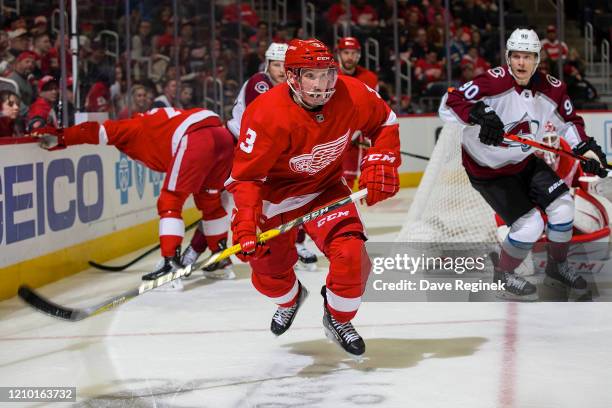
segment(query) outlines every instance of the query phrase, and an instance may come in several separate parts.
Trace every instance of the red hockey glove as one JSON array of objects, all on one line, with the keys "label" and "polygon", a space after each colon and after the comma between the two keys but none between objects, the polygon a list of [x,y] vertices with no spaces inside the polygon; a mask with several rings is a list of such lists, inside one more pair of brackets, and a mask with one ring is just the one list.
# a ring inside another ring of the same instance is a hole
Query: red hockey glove
[{"label": "red hockey glove", "polygon": [[252,208],[243,208],[239,210],[234,209],[232,221],[231,225],[233,237],[233,244],[241,244],[242,252],[238,253],[237,257],[244,262],[258,259],[266,255],[269,251],[269,247],[265,244],[257,244],[257,233],[261,218],[261,213]]},{"label": "red hockey glove", "polygon": [[398,168],[401,162],[398,152],[385,149],[378,149],[374,147],[367,150],[367,155],[362,159],[361,166],[361,174],[359,178],[359,189],[368,188],[366,202],[368,206],[391,197],[399,191],[399,181]]},{"label": "red hockey glove", "polygon": [[228,191],[233,194],[236,209],[233,210],[231,226],[234,244],[240,244],[242,249],[241,253],[237,254],[238,258],[244,262],[257,259],[267,254],[269,250],[268,246],[264,244],[257,244],[257,236],[258,228],[263,224],[262,209],[262,202],[260,194],[260,184],[256,182],[234,182],[228,186]]},{"label": "red hockey glove", "polygon": [[39,139],[39,146],[46,150],[57,150],[62,149],[66,147],[63,134],[63,129],[59,129],[52,126],[45,126],[35,130],[30,135]]}]

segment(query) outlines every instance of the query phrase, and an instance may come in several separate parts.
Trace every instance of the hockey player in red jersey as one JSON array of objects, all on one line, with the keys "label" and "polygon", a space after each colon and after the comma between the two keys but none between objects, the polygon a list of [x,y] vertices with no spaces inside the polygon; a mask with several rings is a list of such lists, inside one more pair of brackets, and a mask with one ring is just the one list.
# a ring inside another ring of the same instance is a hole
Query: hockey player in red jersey
[{"label": "hockey player in red jersey", "polygon": [[[271,321],[271,331],[278,336],[288,329],[309,292],[297,279],[293,269],[297,256],[294,245],[296,230],[275,238],[262,245],[257,245],[256,234],[350,194],[350,190],[342,178],[342,158],[354,134],[362,133],[371,138],[373,145],[366,153],[361,165],[360,187],[368,189],[367,204],[372,205],[394,195],[399,189],[397,169],[400,163],[398,123],[395,115],[375,91],[354,78],[337,76],[337,67],[332,55],[325,45],[316,39],[291,41],[285,56],[285,67],[288,80],[258,98],[248,106],[243,117],[231,175],[226,185],[234,197],[235,207],[232,222],[233,240],[242,246],[241,258],[249,262],[252,269],[252,282],[257,290],[279,306]],[[326,334],[350,354],[358,356],[365,352],[365,344],[350,322],[356,314],[370,269],[370,263],[365,250],[365,235],[356,205],[349,204],[315,221],[305,224],[305,229],[330,262],[326,285],[321,289],[324,300],[324,327]]]},{"label": "hockey player in red jersey", "polygon": [[[375,73],[359,65],[359,61],[361,56],[361,46],[358,40],[353,37],[345,37],[340,38],[336,46],[336,56],[340,67],[339,74],[344,75],[351,76],[358,79],[371,88],[378,91],[378,78]],[[356,139],[352,141],[344,157],[343,164],[343,173],[348,185],[352,188],[359,173],[359,165],[364,149],[360,144],[365,144],[365,138],[360,134]]]},{"label": "hockey player in red jersey", "polygon": [[[181,111],[170,108],[158,108],[134,118],[120,121],[108,120],[102,124],[87,122],[64,129],[49,127],[42,128],[35,133],[41,138],[41,146],[49,150],[79,144],[113,145],[131,158],[158,172],[165,172],[166,176],[157,204],[159,216],[159,235],[163,264],[158,270],[143,276],[143,280],[155,279],[181,266],[180,247],[184,234],[184,225],[181,213],[185,201],[192,193],[197,208],[202,212],[201,234],[193,236],[192,245],[208,246],[213,253],[225,248],[229,223],[229,216],[222,206],[221,197],[224,182],[230,174],[234,147],[232,135],[222,126],[220,118],[212,111],[201,109]],[[172,282],[180,287],[180,280]],[[227,267],[228,263],[216,266]]]},{"label": "hockey player in red jersey", "polygon": [[534,298],[536,287],[514,273],[541,235],[545,226],[539,208],[547,214],[546,232],[549,242],[546,275],[558,283],[577,290],[586,289],[586,281],[570,268],[567,258],[568,243],[572,238],[574,203],[566,185],[544,161],[534,155],[531,147],[504,140],[504,133],[511,133],[542,141],[545,124],[549,122],[557,128],[576,153],[593,157],[580,165],[584,171],[605,177],[606,172],[602,166],[607,167],[606,156],[593,138],[586,136],[583,119],[577,115],[566,91],[566,85],[554,77],[537,72],[541,45],[534,30],[516,29],[508,39],[506,55],[507,66],[493,68],[457,89],[450,89],[440,105],[440,115],[445,120],[466,125],[462,134],[462,152],[463,164],[472,185],[511,228],[501,247],[499,263],[495,267],[495,280],[504,282],[507,293],[523,299]]},{"label": "hockey player in red jersey", "polygon": [[[285,82],[286,78],[284,67],[285,53],[287,49],[287,44],[281,43],[271,43],[265,53],[265,70],[255,74],[244,83],[237,97],[232,110],[232,118],[227,122],[227,126],[237,140],[239,136],[242,117],[247,106],[259,96],[274,87]],[[303,227],[299,227],[296,242],[296,247],[298,254],[298,263],[295,265],[300,269],[314,272],[317,268],[317,256],[304,245],[306,235]]]}]

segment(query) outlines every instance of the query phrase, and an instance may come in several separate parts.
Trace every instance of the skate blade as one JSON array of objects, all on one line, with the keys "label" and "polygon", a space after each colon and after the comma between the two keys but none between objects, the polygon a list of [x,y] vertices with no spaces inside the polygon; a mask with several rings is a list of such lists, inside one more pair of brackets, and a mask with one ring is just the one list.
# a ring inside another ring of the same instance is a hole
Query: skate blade
[{"label": "skate blade", "polygon": [[236,279],[236,275],[232,268],[228,268],[230,269],[226,269],[211,271],[203,271],[203,275],[207,278],[221,280],[232,280]]},{"label": "skate blade", "polygon": [[295,269],[299,271],[312,272],[318,271],[317,270],[317,263],[305,263],[301,261],[298,260],[298,261],[295,266]]},{"label": "skate blade", "polygon": [[495,296],[499,299],[507,301],[528,302],[536,302],[539,298],[537,292],[529,295],[516,295],[506,291],[497,291]]},{"label": "skate blade", "polygon": [[361,363],[368,359],[363,355],[357,355],[350,353],[343,348],[336,339],[334,335],[324,325],[324,331],[325,335],[328,339],[330,342],[335,344],[341,349],[343,353],[350,357],[351,360],[355,362],[360,363]]}]

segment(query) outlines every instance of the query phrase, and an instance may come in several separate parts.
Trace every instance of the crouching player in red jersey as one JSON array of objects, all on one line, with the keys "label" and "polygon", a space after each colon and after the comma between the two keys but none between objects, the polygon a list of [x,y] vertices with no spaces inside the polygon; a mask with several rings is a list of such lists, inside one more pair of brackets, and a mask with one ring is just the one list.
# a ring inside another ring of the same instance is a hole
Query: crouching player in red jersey
[{"label": "crouching player in red jersey", "polygon": [[[34,132],[41,138],[41,148],[53,149],[80,144],[113,145],[122,152],[153,170],[167,173],[157,204],[160,219],[159,235],[163,264],[155,271],[143,276],[142,280],[152,280],[181,267],[180,248],[184,233],[182,214],[183,204],[192,193],[196,206],[202,213],[200,232],[195,234],[191,244],[203,250],[208,246],[213,253],[225,248],[230,220],[220,201],[223,185],[230,173],[233,155],[233,138],[230,132],[222,126],[220,118],[211,110],[197,109],[182,111],[171,108],[154,109],[131,119],[118,121],[108,120],[101,125],[96,122],[87,122],[64,129],[45,127]],[[182,285],[179,279],[171,283],[179,289]],[[226,263],[215,267],[228,268],[232,265]]]},{"label": "crouching player in red jersey", "polygon": [[[368,188],[367,204],[372,205],[396,194],[399,189],[398,168],[400,163],[398,122],[396,116],[373,89],[350,77],[338,77],[337,66],[332,55],[325,45],[316,39],[291,41],[285,56],[285,68],[288,80],[260,96],[246,108],[243,118],[231,176],[225,186],[234,195],[235,206],[232,222],[233,240],[242,246],[241,259],[249,262],[252,269],[252,282],[257,290],[279,306],[271,321],[271,332],[282,335],[291,325],[309,291],[297,280],[293,267],[297,260],[295,230],[259,246],[256,241],[257,233],[281,224],[350,194],[350,190],[342,177],[342,159],[355,133],[363,133],[371,138],[373,145],[366,153],[361,165],[360,188]],[[358,310],[371,265],[363,244],[366,238],[356,205],[349,204],[319,219],[305,224],[306,231],[330,262],[326,285],[321,289],[324,300],[323,326],[326,334],[352,356],[361,356],[365,351],[365,343],[350,322]]]}]

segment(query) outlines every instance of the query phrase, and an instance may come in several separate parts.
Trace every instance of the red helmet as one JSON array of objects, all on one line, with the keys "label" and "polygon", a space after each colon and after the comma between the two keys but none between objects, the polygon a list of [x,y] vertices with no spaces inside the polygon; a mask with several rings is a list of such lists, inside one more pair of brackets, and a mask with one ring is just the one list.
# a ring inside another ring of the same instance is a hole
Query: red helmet
[{"label": "red helmet", "polygon": [[[321,41],[314,39],[303,40],[295,39],[288,44],[288,48],[285,54],[285,70],[287,73],[287,83],[296,97],[299,103],[309,108],[325,104],[335,92],[335,86],[337,79],[337,64],[332,54],[329,50]],[[307,79],[302,73],[309,70],[314,70],[319,71],[317,74],[309,73]]]},{"label": "red helmet", "polygon": [[349,49],[361,51],[361,46],[358,40],[354,37],[344,37],[339,39],[337,44],[336,46],[336,50],[338,51],[346,49]]},{"label": "red helmet", "polygon": [[287,50],[285,54],[285,70],[300,68],[325,68],[336,67],[336,63],[333,56],[327,47],[320,41],[316,39],[311,39],[303,40],[295,39],[289,42]]}]

